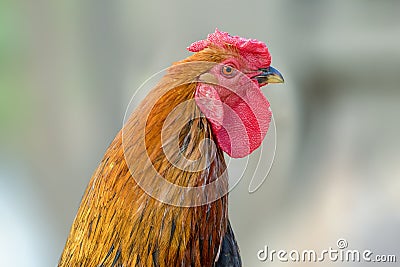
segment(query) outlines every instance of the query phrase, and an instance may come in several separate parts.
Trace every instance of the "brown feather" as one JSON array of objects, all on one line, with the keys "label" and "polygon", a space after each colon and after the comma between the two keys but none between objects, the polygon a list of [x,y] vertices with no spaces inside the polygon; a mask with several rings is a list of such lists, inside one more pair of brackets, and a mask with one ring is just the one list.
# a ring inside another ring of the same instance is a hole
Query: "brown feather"
[{"label": "brown feather", "polygon": [[[227,176],[223,173],[227,170],[221,149],[200,151],[199,144],[205,138],[214,139],[210,125],[195,105],[189,105],[179,117],[173,119],[165,132],[167,137],[179,135],[179,144],[183,155],[188,159],[197,160],[198,167],[205,166],[211,158],[215,157],[207,169],[195,172],[186,171],[176,167],[167,160],[163,150],[160,133],[167,116],[178,105],[193,98],[196,83],[192,83],[193,79],[211,68],[211,62],[220,62],[225,58],[233,55],[218,49],[208,48],[170,67],[167,74],[141,103],[106,151],[105,155],[90,181],[73,224],[58,266],[212,266],[216,258],[227,227],[227,195],[211,203],[195,207],[179,207],[163,203],[148,195],[137,183],[133,177],[152,187],[155,192],[162,192],[163,187],[158,185],[152,177],[151,171],[152,166],[158,173],[171,183],[182,186],[201,186],[210,183],[220,176],[223,182],[213,189],[215,194],[226,189],[228,185]],[[205,61],[210,63],[188,68],[179,63]],[[193,119],[177,132],[179,122],[185,117]],[[166,192],[167,198],[179,200],[180,195],[176,192]],[[182,204],[196,203],[195,195],[192,199],[183,200]],[[179,163],[180,157],[176,152],[171,160]],[[152,162],[151,167],[146,163],[147,157]],[[145,131],[144,140],[140,140],[143,132]],[[167,144],[164,150],[171,149]],[[173,88],[170,92],[164,88]],[[150,114],[147,118],[143,114]]]}]

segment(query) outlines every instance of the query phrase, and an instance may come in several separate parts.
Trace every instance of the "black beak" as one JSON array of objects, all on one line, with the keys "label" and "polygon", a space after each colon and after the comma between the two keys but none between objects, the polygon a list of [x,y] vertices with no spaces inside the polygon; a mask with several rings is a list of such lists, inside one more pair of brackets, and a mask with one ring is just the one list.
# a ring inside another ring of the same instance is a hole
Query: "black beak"
[{"label": "black beak", "polygon": [[271,67],[259,69],[262,73],[254,77],[258,82],[260,85],[261,86],[265,85],[269,83],[283,83],[284,81],[284,79],[281,73],[276,69],[270,66]]}]

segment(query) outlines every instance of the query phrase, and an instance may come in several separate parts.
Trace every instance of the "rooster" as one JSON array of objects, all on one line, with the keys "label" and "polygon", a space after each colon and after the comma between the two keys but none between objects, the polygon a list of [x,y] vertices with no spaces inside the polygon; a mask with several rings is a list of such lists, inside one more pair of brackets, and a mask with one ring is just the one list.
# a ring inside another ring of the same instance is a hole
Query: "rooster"
[{"label": "rooster", "polygon": [[283,76],[270,65],[272,59],[264,42],[230,35],[217,29],[204,40],[198,41],[187,47],[194,54],[168,68],[165,75],[137,107],[110,145],[97,169],[94,173],[85,192],[60,259],[58,266],[241,266],[241,260],[237,243],[228,218],[228,195],[229,187],[227,169],[223,152],[234,158],[245,157],[259,147],[267,132],[272,114],[267,100],[259,89],[267,83],[283,83]]}]

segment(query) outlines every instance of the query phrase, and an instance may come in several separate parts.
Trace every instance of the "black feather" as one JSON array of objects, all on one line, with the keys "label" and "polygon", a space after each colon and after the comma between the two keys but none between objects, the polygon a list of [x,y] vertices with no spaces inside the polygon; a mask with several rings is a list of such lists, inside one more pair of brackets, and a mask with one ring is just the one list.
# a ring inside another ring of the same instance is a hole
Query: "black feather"
[{"label": "black feather", "polygon": [[242,265],[239,248],[234,236],[234,234],[230,224],[230,221],[228,219],[227,231],[223,239],[220,254],[218,259],[214,266],[217,267],[227,267],[225,266],[234,267],[241,267]]}]

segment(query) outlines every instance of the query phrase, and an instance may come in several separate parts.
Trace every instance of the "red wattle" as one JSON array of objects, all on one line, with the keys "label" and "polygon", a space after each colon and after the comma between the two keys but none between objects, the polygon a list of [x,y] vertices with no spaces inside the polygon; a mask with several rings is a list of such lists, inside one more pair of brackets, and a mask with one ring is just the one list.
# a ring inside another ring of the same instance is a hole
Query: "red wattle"
[{"label": "red wattle", "polygon": [[[247,156],[260,146],[268,130],[272,114],[269,108],[269,103],[258,87],[252,83],[247,83],[248,88],[239,92],[233,92],[225,88],[218,86],[206,84],[199,84],[195,97],[197,104],[210,122],[219,147],[232,158],[241,158]],[[220,92],[225,90],[229,91],[229,97],[222,102],[216,92]],[[214,105],[208,105],[204,99],[206,95],[210,98],[208,103],[214,103]],[[216,86],[218,90],[214,89]]]}]

